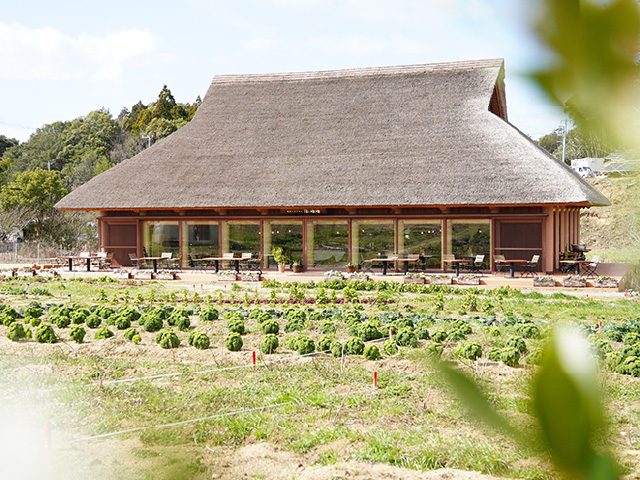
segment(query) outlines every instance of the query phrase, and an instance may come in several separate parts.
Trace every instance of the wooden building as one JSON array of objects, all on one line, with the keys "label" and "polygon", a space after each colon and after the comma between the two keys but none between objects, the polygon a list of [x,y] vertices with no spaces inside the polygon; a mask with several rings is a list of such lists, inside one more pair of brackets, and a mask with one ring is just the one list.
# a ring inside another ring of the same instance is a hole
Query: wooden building
[{"label": "wooden building", "polygon": [[114,253],[118,262],[128,264],[128,253],[155,255],[168,251],[181,255],[185,267],[189,257],[251,252],[265,261],[275,245],[285,246],[306,268],[330,269],[390,254],[424,254],[431,269],[441,269],[443,254],[485,254],[489,269],[494,255],[526,259],[540,253],[543,271],[558,269],[558,255],[568,244],[580,242],[580,209],[609,204],[608,199],[508,122],[502,59],[473,61],[318,72],[215,76],[195,117],[188,125],[144,151],[101,174],[66,196],[56,206],[61,209],[99,211],[99,248]]}]

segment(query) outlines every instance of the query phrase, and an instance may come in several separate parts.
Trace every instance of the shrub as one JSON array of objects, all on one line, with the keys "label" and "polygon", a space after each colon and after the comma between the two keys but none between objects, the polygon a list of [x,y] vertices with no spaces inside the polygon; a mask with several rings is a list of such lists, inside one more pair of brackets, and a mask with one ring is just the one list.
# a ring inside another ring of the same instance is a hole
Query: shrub
[{"label": "shrub", "polygon": [[57,343],[57,337],[51,324],[49,323],[43,323],[38,326],[35,332],[35,338],[36,342],[41,343]]},{"label": "shrub", "polygon": [[98,328],[102,322],[102,318],[95,314],[91,314],[93,315],[88,316],[85,321],[86,326],[92,329]]},{"label": "shrub", "polygon": [[382,334],[375,325],[370,322],[366,322],[359,325],[357,336],[364,341],[369,341],[378,339],[382,338]]},{"label": "shrub", "polygon": [[515,368],[519,366],[519,360],[521,355],[521,351],[515,347],[506,347],[500,350],[500,361],[507,365]]},{"label": "shrub", "polygon": [[532,349],[527,356],[526,359],[527,364],[532,365],[540,365],[541,362],[544,355],[544,349],[539,347]]},{"label": "shrub", "polygon": [[278,337],[273,334],[266,334],[262,339],[260,345],[261,351],[266,354],[271,354],[275,352],[279,345]]},{"label": "shrub", "polygon": [[429,340],[431,337],[428,329],[426,325],[420,325],[416,328],[415,333],[417,338],[423,340]]},{"label": "shrub", "polygon": [[116,315],[115,325],[118,330],[125,330],[131,327],[131,322],[128,317],[118,315],[117,317]]},{"label": "shrub", "polygon": [[395,320],[392,325],[393,329],[394,332],[398,332],[404,328],[409,328],[413,330],[414,327],[414,323],[412,319],[407,317],[403,317]]},{"label": "shrub", "polygon": [[312,339],[304,335],[297,335],[292,342],[293,349],[297,351],[299,355],[304,355],[312,353],[315,351],[315,345]]},{"label": "shrub", "polygon": [[425,351],[428,357],[435,358],[440,358],[442,355],[443,351],[443,347],[441,343],[431,342],[427,342],[425,345]]},{"label": "shrub", "polygon": [[114,336],[114,333],[106,326],[102,326],[104,327],[101,327],[97,330],[96,331],[94,335],[94,339],[106,339]]},{"label": "shrub", "polygon": [[84,308],[77,308],[70,313],[70,318],[73,324],[84,324],[86,319],[91,313],[90,309]]},{"label": "shrub", "polygon": [[57,313],[51,316],[50,315],[49,321],[54,324],[59,328],[65,328],[69,326],[71,322],[70,316],[66,316],[59,313]]},{"label": "shrub", "polygon": [[140,318],[143,328],[148,332],[153,332],[160,331],[163,327],[163,321],[160,315],[147,312]]},{"label": "shrub", "polygon": [[330,350],[330,346],[333,340],[334,340],[333,336],[329,335],[324,335],[318,340],[317,347],[318,351],[322,352]]},{"label": "shrub", "polygon": [[364,342],[360,338],[356,337],[351,337],[346,341],[344,345],[344,349],[347,354],[354,355],[359,355],[363,353],[364,347]]},{"label": "shrub", "polygon": [[457,354],[461,357],[473,361],[482,356],[482,347],[478,343],[472,342],[465,342],[458,347]]},{"label": "shrub", "polygon": [[261,328],[264,334],[276,334],[276,336],[279,332],[279,326],[278,322],[274,319],[271,319],[271,318],[261,323]]},{"label": "shrub", "polygon": [[260,324],[272,319],[272,317],[270,313],[261,309],[254,309],[249,316],[249,318],[257,319],[255,320]]},{"label": "shrub", "polygon": [[320,333],[327,334],[335,333],[336,329],[336,328],[333,322],[329,320],[325,320],[320,326],[319,329]]},{"label": "shrub", "polygon": [[393,340],[389,339],[383,345],[383,351],[386,356],[392,356],[396,354],[397,354],[398,350],[397,344]]},{"label": "shrub", "polygon": [[233,333],[237,333],[241,335],[245,333],[245,323],[243,319],[233,318],[229,320],[227,325],[230,332]]},{"label": "shrub", "polygon": [[507,347],[511,347],[515,348],[522,354],[526,353],[528,349],[526,343],[524,339],[520,337],[512,337],[506,342],[505,346]]},{"label": "shrub", "polygon": [[211,321],[219,319],[219,311],[213,306],[207,306],[199,312],[199,316],[201,320],[206,321]]},{"label": "shrub", "polygon": [[[6,305],[0,314],[0,316],[5,317],[9,317],[13,319],[14,320],[20,317],[19,313],[12,307]],[[9,325],[4,325],[7,326]]]},{"label": "shrub", "polygon": [[524,338],[531,339],[540,338],[540,330],[535,324],[531,323],[523,323],[516,325],[515,329],[518,335]]},{"label": "shrub", "polygon": [[[94,314],[101,318],[106,320],[107,319],[116,314],[115,310],[111,307],[102,305],[104,306],[99,306],[94,309],[93,314]],[[86,319],[85,322],[86,324]]]},{"label": "shrub", "polygon": [[625,345],[633,345],[640,342],[640,334],[639,334],[635,332],[631,332],[627,334],[623,337],[623,341]]},{"label": "shrub", "polygon": [[343,353],[343,346],[339,341],[335,340],[331,342],[330,346],[330,350],[333,356],[336,357],[341,357]]},{"label": "shrub", "polygon": [[189,336],[189,344],[193,346],[198,349],[203,350],[208,349],[210,345],[210,341],[209,337],[206,333],[202,332],[193,331]]},{"label": "shrub", "polygon": [[437,327],[432,330],[431,334],[431,338],[434,342],[441,343],[447,339],[447,333],[444,329],[440,327]]},{"label": "shrub", "polygon": [[602,339],[594,339],[592,342],[592,346],[595,355],[602,359],[604,358],[606,354],[611,353],[613,349],[612,349],[611,345],[608,340]]},{"label": "shrub", "polygon": [[284,330],[286,333],[290,333],[303,330],[305,326],[304,320],[294,319],[291,320],[290,319],[286,325],[285,324]]},{"label": "shrub", "polygon": [[458,319],[453,322],[452,330],[456,330],[460,331],[464,336],[468,335],[472,333],[472,327],[465,321],[461,319]]},{"label": "shrub", "polygon": [[170,326],[176,326],[179,330],[184,331],[188,330],[190,323],[189,315],[186,309],[179,308],[174,310],[172,314],[168,317],[167,322]]},{"label": "shrub", "polygon": [[123,334],[126,339],[131,341],[135,343],[139,343],[134,341],[133,339],[135,336],[140,337],[139,333],[136,328],[132,327],[130,327],[125,330],[124,334]]},{"label": "shrub", "polygon": [[400,346],[417,347],[418,343],[415,333],[411,327],[403,327],[398,333],[394,338],[395,338],[396,343]]},{"label": "shrub", "polygon": [[118,309],[117,314],[121,316],[125,316],[128,317],[131,322],[137,321],[141,316],[140,312],[132,307],[126,305]]},{"label": "shrub", "polygon": [[461,329],[456,327],[456,328],[450,331],[447,336],[447,340],[451,342],[457,342],[459,341],[466,340],[467,337],[464,329]]},{"label": "shrub", "polygon": [[496,347],[493,347],[488,350],[487,354],[487,358],[492,361],[496,362],[500,362],[501,361],[500,356],[501,349]]},{"label": "shrub", "polygon": [[21,339],[26,337],[26,332],[25,332],[23,324],[19,322],[13,322],[10,326],[6,337],[13,341],[18,341]]},{"label": "shrub", "polygon": [[82,325],[78,324],[74,324],[70,329],[69,333],[71,338],[72,339],[77,343],[83,343],[84,338],[86,334],[86,331]]},{"label": "shrub", "polygon": [[243,341],[241,336],[239,333],[231,331],[227,336],[224,343],[226,348],[230,351],[240,351],[243,345]]},{"label": "shrub", "polygon": [[1,323],[5,326],[9,326],[16,321],[14,317],[8,315],[3,312],[3,313],[0,314],[0,323]]},{"label": "shrub", "polygon": [[380,352],[377,346],[373,345],[366,345],[363,352],[364,357],[368,360],[378,360],[382,357],[381,356]]},{"label": "shrub", "polygon": [[293,308],[288,308],[284,313],[283,317],[290,322],[299,322],[303,324],[306,320],[306,314],[304,310]]},{"label": "shrub", "polygon": [[621,342],[623,341],[623,337],[622,333],[616,330],[609,330],[605,332],[605,337],[610,340],[616,342]]},{"label": "shrub", "polygon": [[640,377],[640,357],[636,356],[630,356],[622,360],[615,369],[615,373],[631,375],[635,377]]},{"label": "shrub", "polygon": [[156,336],[156,341],[163,349],[178,348],[181,342],[180,339],[176,333],[173,329],[163,328]]},{"label": "shrub", "polygon": [[24,317],[39,318],[43,315],[43,311],[42,308],[35,306],[28,306],[24,309],[23,316]]},{"label": "shrub", "polygon": [[25,323],[27,323],[27,322],[32,326],[36,327],[40,325],[42,321],[40,317],[26,317],[25,319]]}]

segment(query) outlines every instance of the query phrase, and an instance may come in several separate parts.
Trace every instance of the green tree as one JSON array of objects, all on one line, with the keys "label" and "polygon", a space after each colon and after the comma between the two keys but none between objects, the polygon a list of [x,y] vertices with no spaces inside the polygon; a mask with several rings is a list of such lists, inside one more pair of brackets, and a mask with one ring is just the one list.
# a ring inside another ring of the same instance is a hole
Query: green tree
[{"label": "green tree", "polygon": [[11,147],[17,146],[20,142],[16,139],[12,138],[11,139],[3,135],[0,135],[0,158],[2,157],[5,151],[6,150]]},{"label": "green tree", "polygon": [[158,117],[168,119],[172,119],[172,110],[176,105],[175,99],[166,85],[164,85],[159,95],[154,107],[152,117],[156,118]]},{"label": "green tree", "polygon": [[10,210],[20,207],[30,212],[40,230],[46,218],[52,214],[55,203],[68,193],[67,189],[58,172],[38,169],[19,174],[16,179],[5,186],[0,193],[0,204],[4,210]]}]

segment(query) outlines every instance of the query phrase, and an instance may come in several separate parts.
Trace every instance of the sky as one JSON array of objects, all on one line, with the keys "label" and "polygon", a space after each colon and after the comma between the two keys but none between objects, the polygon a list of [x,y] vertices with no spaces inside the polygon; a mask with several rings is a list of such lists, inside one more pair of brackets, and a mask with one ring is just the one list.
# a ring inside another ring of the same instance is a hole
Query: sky
[{"label": "sky", "polygon": [[539,92],[526,74],[541,67],[549,57],[531,34],[532,0],[198,0],[164,1],[111,0],[107,2],[23,0],[4,4],[0,16],[0,134],[23,141],[45,124],[82,117],[96,109],[107,108],[115,118],[124,107],[130,108],[139,101],[148,104],[155,101],[166,83],[177,102],[192,103],[199,95],[203,98],[213,77],[222,74],[288,72],[428,63],[502,57],[505,61],[508,120],[534,140],[558,127],[566,116]]}]

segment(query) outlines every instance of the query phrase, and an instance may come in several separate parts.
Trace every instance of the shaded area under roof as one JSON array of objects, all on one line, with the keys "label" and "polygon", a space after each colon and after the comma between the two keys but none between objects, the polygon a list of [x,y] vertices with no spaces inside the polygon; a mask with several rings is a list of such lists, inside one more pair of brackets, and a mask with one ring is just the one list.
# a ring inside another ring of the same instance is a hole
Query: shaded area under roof
[{"label": "shaded area under roof", "polygon": [[[608,200],[581,178],[506,121],[502,60],[477,61],[317,72],[259,75],[231,75],[215,77],[192,122],[148,149],[90,180],[58,202],[57,208],[90,210],[270,207],[508,205],[557,204],[608,205]],[[489,110],[490,106],[497,106],[502,118]]]}]

